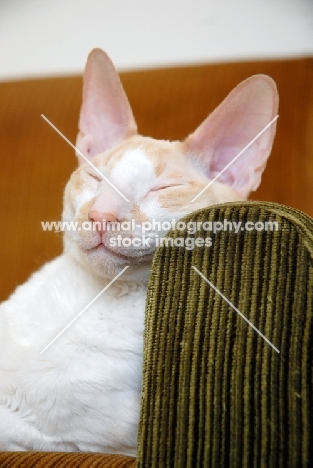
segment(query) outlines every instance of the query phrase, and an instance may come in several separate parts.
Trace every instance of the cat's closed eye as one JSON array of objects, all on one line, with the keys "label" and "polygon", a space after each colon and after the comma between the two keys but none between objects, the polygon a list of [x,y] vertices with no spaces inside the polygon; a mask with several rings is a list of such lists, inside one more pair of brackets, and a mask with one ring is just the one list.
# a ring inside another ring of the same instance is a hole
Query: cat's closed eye
[{"label": "cat's closed eye", "polygon": [[151,192],[155,192],[164,190],[174,188],[182,187],[184,185],[182,184],[173,184],[171,185],[166,185],[155,187],[150,190]]},{"label": "cat's closed eye", "polygon": [[100,175],[95,173],[90,172],[86,172],[88,173],[86,174],[95,180],[99,182],[101,182],[103,179]]}]

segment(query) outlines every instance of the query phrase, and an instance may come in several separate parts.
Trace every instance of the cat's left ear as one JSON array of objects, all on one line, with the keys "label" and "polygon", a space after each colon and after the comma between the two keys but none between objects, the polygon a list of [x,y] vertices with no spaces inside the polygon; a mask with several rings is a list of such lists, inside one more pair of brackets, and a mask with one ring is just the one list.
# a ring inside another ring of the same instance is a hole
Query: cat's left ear
[{"label": "cat's left ear", "polygon": [[[126,138],[137,133],[137,126],[128,100],[118,75],[111,61],[104,51],[100,49],[95,49],[89,54],[83,78],[83,100],[80,114],[79,127],[79,131],[76,142],[76,146],[86,157],[90,158],[113,147]],[[77,154],[79,158],[82,162],[82,158]]]},{"label": "cat's left ear", "polygon": [[235,189],[243,198],[247,198],[250,192],[257,189],[261,180],[261,175],[264,169],[273,144],[276,126],[276,121],[233,162],[231,161],[277,116],[278,102],[278,95],[275,83],[271,78],[265,75],[255,75],[238,85],[203,123],[185,141],[188,153],[199,161],[206,174],[211,180],[227,166],[230,166],[217,178],[217,182],[221,182]]}]

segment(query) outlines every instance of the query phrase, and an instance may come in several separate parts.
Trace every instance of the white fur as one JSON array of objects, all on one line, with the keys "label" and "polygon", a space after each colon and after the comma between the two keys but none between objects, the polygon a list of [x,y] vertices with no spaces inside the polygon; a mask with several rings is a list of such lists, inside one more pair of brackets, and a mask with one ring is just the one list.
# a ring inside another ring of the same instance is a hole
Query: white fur
[{"label": "white fur", "polygon": [[1,305],[0,338],[0,450],[95,451],[135,454],[139,414],[145,293],[145,283],[119,282],[101,295],[72,326],[44,354],[39,353],[54,337],[68,323],[98,294],[108,281],[93,275],[69,256],[64,254],[45,266],[31,277],[27,283],[19,287],[9,300]]}]

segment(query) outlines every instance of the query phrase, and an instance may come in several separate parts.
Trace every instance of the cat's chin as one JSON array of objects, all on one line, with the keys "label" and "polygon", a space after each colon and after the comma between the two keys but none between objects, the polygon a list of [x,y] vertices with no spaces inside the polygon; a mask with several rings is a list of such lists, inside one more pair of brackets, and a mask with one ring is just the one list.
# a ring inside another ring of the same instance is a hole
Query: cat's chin
[{"label": "cat's chin", "polygon": [[125,262],[129,262],[129,256],[128,256],[117,251],[113,251],[101,243],[94,247],[89,249],[86,249],[85,251],[87,255],[91,260],[95,258],[102,258],[106,261],[108,256],[111,260],[114,259],[115,261],[119,259],[124,263]]},{"label": "cat's chin", "polygon": [[105,278],[114,278],[124,267],[128,266],[132,267],[123,274],[123,277],[127,280],[137,280],[142,281],[147,279],[151,265],[152,258],[154,252],[136,257],[131,255],[127,255],[116,250],[112,251],[107,247],[102,244],[97,245],[92,248],[86,249],[79,247],[76,243],[70,242],[65,237],[65,244],[64,242],[65,252],[68,254],[86,268],[93,274]]},{"label": "cat's chin", "polygon": [[129,250],[125,249],[124,251],[113,249],[102,243],[94,247],[85,250],[88,257],[91,261],[96,260],[102,262],[112,261],[116,262],[120,262],[120,264],[140,264],[151,263],[154,251],[148,252],[143,252],[139,250]]}]

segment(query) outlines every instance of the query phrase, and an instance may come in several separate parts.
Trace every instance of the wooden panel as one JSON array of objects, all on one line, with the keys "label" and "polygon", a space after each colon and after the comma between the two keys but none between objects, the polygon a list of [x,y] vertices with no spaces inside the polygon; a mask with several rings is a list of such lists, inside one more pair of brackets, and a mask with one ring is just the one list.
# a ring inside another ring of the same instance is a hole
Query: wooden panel
[{"label": "wooden panel", "polygon": [[[60,219],[63,189],[66,181],[76,164],[74,152],[60,136],[41,118],[41,114],[46,115],[71,141],[75,142],[82,84],[80,76],[4,83],[0,83],[0,132],[2,167],[0,175],[0,200],[1,214],[0,247],[1,277],[0,300],[6,298],[9,293],[43,263],[61,252],[62,242],[60,235],[42,231],[40,221]],[[142,134],[164,139],[177,139],[186,137],[240,81],[256,73],[264,73],[272,76],[277,83],[280,95],[280,116],[275,144],[260,188],[253,195],[253,199],[274,201],[295,207],[313,215],[313,59],[300,59],[298,60],[236,63],[122,73],[121,77],[138,122],[139,129]]]}]

